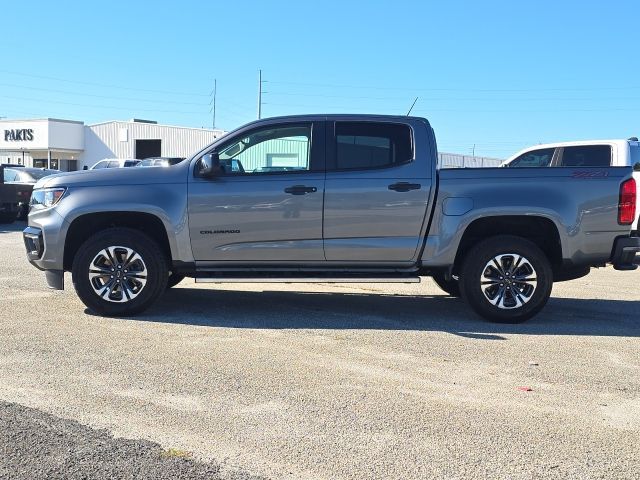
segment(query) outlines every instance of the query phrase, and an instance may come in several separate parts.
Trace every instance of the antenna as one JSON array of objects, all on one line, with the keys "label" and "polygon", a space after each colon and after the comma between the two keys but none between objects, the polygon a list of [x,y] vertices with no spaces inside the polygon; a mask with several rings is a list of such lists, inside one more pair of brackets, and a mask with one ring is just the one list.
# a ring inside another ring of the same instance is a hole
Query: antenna
[{"label": "antenna", "polygon": [[418,97],[416,97],[411,106],[408,112],[407,112],[406,116],[409,116],[417,101],[418,101]]}]

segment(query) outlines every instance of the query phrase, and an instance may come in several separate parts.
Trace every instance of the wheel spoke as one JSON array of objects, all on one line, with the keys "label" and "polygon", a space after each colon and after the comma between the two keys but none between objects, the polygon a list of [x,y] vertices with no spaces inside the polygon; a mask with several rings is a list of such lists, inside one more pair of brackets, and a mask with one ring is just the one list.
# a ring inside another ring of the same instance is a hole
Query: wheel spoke
[{"label": "wheel spoke", "polygon": [[509,270],[509,273],[514,274],[515,272],[518,268],[523,258],[523,257],[517,254],[513,256],[513,261]]}]

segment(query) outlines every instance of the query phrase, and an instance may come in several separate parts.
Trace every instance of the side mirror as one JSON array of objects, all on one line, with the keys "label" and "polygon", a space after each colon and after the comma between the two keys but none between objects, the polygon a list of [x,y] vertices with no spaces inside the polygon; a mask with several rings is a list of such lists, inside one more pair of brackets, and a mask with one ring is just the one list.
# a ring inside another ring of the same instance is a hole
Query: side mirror
[{"label": "side mirror", "polygon": [[217,152],[213,152],[202,156],[199,163],[199,174],[204,177],[212,177],[220,172],[220,161],[219,156]]},{"label": "side mirror", "polygon": [[639,172],[640,172],[640,162],[638,162],[634,164],[633,169],[634,171]]},{"label": "side mirror", "polygon": [[83,170],[88,170],[88,166],[86,164],[84,167],[83,165]]}]

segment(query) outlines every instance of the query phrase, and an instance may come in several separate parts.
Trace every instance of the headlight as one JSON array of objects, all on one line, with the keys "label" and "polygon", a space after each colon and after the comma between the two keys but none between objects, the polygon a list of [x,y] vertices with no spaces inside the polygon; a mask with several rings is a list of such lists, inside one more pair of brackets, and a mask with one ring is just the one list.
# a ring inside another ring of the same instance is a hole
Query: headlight
[{"label": "headlight", "polygon": [[42,189],[33,190],[30,202],[30,207],[35,210],[43,209],[52,207],[56,205],[64,195],[66,188],[46,188]]}]

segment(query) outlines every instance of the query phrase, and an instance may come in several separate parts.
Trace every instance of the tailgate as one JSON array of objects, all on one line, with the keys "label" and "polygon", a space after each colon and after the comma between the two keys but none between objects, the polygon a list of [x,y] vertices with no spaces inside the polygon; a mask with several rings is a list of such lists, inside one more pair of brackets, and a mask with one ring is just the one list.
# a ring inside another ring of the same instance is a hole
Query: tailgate
[{"label": "tailgate", "polygon": [[635,221],[632,226],[632,230],[637,231],[638,229],[638,223],[640,216],[640,171],[634,171],[633,176],[636,182],[636,187],[637,191],[636,198],[636,217]]},{"label": "tailgate", "polygon": [[632,230],[638,230],[638,220],[640,216],[640,192],[637,191],[640,190],[640,171],[636,170],[635,164],[640,164],[640,142],[630,142],[629,147],[629,162],[630,166],[634,168],[633,175],[636,182],[637,195],[636,196],[636,219],[632,226]]}]

